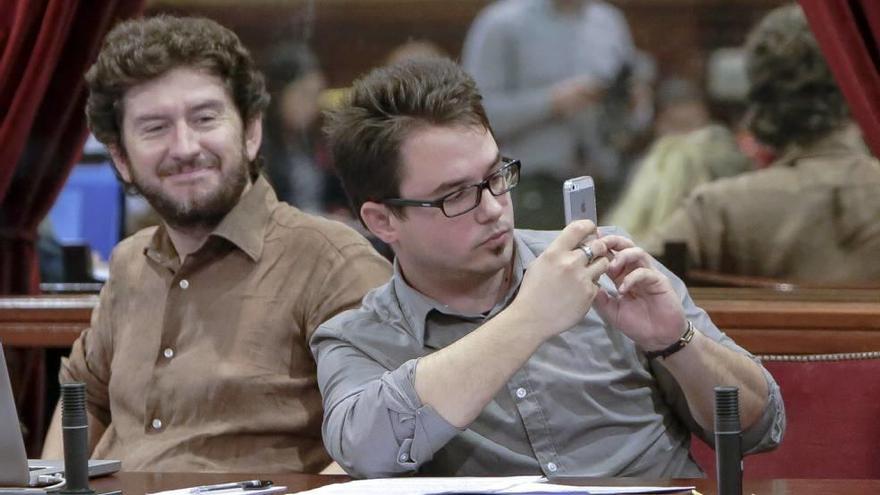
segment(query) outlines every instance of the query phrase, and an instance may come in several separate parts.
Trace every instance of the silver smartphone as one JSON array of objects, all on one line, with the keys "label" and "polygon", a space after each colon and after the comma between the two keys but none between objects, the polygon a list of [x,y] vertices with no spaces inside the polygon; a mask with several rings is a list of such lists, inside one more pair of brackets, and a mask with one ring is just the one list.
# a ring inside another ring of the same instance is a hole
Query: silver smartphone
[{"label": "silver smartphone", "polygon": [[597,224],[597,217],[594,180],[589,176],[584,176],[566,180],[563,184],[563,191],[565,215],[565,221],[566,225],[575,220],[588,219],[592,220],[594,224]]}]

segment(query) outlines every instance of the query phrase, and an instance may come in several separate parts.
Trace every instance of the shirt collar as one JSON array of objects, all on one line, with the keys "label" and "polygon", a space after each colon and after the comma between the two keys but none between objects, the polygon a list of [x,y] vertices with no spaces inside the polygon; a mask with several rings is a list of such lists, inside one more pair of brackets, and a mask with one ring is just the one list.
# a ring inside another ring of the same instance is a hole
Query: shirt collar
[{"label": "shirt collar", "polygon": [[224,218],[211,235],[226,239],[243,251],[254,261],[258,261],[262,253],[265,236],[265,231],[270,218],[272,209],[279,202],[272,188],[263,176],[260,174],[250,189]]},{"label": "shirt collar", "polygon": [[518,232],[514,230],[514,249],[512,279],[508,292],[501,302],[494,306],[487,315],[461,314],[438,301],[423,294],[408,284],[403,276],[396,258],[393,265],[392,287],[402,313],[413,335],[421,346],[425,346],[425,335],[427,320],[433,311],[444,314],[461,317],[463,319],[476,319],[491,318],[507,306],[517,292],[527,267],[537,258],[521,238]]},{"label": "shirt collar", "polygon": [[[263,251],[264,235],[271,213],[272,209],[278,201],[274,192],[264,177],[260,175],[252,185],[209,236],[222,238],[227,240],[246,254],[254,261],[258,261]],[[145,249],[145,255],[164,265],[172,265],[179,266],[178,255],[163,223],[156,230],[149,244]]]},{"label": "shirt collar", "polygon": [[847,155],[857,152],[864,154],[869,154],[859,130],[853,123],[841,129],[831,133],[807,145],[791,145],[774,164],[774,166],[794,166],[798,160],[816,157],[824,157],[838,155]]}]

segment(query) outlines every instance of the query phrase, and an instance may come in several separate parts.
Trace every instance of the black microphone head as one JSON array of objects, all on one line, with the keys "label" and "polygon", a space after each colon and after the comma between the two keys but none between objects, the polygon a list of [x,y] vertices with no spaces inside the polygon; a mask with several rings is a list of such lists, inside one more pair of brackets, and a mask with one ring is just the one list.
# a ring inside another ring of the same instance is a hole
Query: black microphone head
[{"label": "black microphone head", "polygon": [[723,433],[741,433],[741,428],[738,394],[738,387],[722,386],[714,387],[715,397],[715,431]]},{"label": "black microphone head", "polygon": [[61,384],[62,416],[62,426],[75,426],[75,427],[87,425],[85,384],[77,382],[75,383],[67,383]]}]

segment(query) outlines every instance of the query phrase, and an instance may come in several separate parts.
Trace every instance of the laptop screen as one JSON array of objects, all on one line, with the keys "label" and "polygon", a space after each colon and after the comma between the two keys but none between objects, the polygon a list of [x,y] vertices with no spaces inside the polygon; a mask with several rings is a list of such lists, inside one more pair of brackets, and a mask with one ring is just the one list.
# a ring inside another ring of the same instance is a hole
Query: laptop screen
[{"label": "laptop screen", "polygon": [[15,405],[4,352],[0,342],[0,486],[27,486],[29,482],[29,475],[27,459],[21,428]]}]

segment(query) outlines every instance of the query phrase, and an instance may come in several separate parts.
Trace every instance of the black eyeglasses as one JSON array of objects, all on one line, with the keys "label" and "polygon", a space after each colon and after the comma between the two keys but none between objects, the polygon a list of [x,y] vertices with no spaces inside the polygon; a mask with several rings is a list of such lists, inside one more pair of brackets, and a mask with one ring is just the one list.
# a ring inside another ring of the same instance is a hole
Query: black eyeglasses
[{"label": "black eyeglasses", "polygon": [[466,213],[476,208],[481,202],[483,189],[488,189],[493,196],[501,196],[515,187],[519,182],[521,163],[518,159],[500,158],[503,165],[500,169],[486,177],[483,181],[451,192],[436,200],[421,200],[394,198],[385,199],[380,202],[384,204],[399,206],[432,207],[440,208],[446,217],[455,217]]}]

